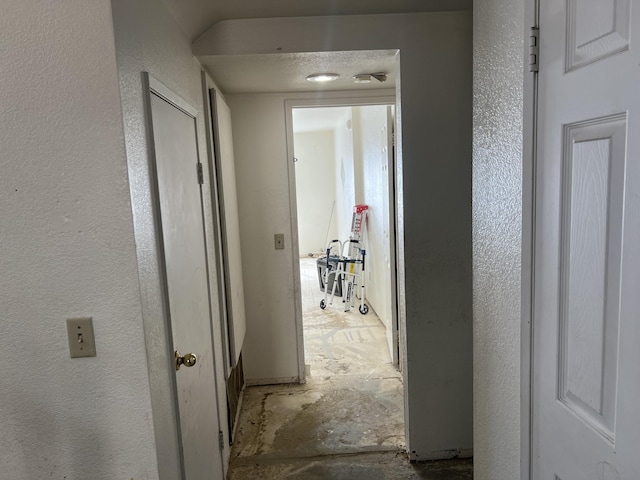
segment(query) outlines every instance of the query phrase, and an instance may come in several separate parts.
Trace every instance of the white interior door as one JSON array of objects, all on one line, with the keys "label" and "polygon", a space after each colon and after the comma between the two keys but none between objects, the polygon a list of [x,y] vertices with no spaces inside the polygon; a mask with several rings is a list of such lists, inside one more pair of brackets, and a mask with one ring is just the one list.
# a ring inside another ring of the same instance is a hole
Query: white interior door
[{"label": "white interior door", "polygon": [[244,292],[237,197],[231,117],[231,112],[225,100],[212,88],[211,103],[212,103],[215,158],[217,172],[219,199],[221,212],[221,230],[223,257],[225,268],[225,281],[227,297],[227,308],[231,366],[235,367],[240,355],[246,331]]},{"label": "white interior door", "polygon": [[533,397],[532,480],[634,480],[640,478],[640,291],[640,68],[640,8],[630,8],[630,0],[540,0],[540,61],[535,244]]},{"label": "white interior door", "polygon": [[152,92],[150,98],[158,192],[169,311],[174,348],[182,354],[194,353],[198,360],[189,368],[182,366],[176,373],[176,380],[183,462],[186,480],[223,478],[223,465],[219,442],[219,423],[206,266],[201,194],[197,173],[198,159],[195,114],[179,108]]}]

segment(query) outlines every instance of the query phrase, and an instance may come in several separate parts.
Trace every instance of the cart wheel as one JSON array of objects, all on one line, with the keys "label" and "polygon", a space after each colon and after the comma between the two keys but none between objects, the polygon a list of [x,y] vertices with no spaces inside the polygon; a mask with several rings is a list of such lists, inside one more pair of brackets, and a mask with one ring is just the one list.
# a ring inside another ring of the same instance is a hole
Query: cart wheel
[{"label": "cart wheel", "polygon": [[368,305],[366,304],[364,304],[359,307],[359,309],[360,313],[364,315],[368,313],[369,309]]},{"label": "cart wheel", "polygon": [[320,308],[324,310],[326,307],[326,303],[324,299],[320,301]]}]

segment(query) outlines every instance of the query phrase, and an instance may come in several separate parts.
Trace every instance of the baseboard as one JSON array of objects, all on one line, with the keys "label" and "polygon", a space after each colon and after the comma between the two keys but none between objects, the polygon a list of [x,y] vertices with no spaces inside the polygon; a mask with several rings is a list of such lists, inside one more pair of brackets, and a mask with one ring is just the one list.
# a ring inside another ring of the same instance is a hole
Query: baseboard
[{"label": "baseboard", "polygon": [[300,376],[294,376],[292,377],[281,377],[277,378],[257,379],[246,379],[246,386],[262,386],[267,385],[286,384],[293,383],[300,384]]},{"label": "baseboard", "polygon": [[414,451],[409,451],[409,458],[411,462],[416,462],[436,460],[442,460],[460,458],[473,458],[473,449],[471,448],[469,449],[457,449],[437,451],[429,452],[425,454],[419,454]]}]

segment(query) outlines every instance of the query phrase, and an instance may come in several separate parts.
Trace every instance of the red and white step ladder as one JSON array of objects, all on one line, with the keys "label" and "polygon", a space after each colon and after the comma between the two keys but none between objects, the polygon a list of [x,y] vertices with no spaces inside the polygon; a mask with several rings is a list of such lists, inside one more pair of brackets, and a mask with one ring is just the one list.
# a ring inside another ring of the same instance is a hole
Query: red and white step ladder
[{"label": "red and white step ladder", "polygon": [[353,240],[361,241],[364,231],[364,227],[366,222],[368,211],[369,206],[364,204],[354,205],[352,220],[350,239]]}]

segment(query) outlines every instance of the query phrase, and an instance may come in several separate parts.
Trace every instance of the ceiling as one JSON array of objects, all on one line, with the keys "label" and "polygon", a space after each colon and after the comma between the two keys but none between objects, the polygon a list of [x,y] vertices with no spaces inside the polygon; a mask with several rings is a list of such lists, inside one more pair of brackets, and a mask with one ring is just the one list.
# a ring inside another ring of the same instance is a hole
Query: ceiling
[{"label": "ceiling", "polygon": [[406,13],[462,10],[471,10],[473,0],[269,0],[162,0],[188,38],[193,41],[206,31],[210,27],[221,20],[236,19],[289,17],[339,15]]},{"label": "ceiling", "polygon": [[[262,93],[339,90],[395,88],[395,81],[399,70],[397,51],[393,50],[376,51],[328,52],[249,55],[227,55],[199,57],[200,62],[210,71],[221,90],[225,93]],[[355,84],[352,77],[357,74],[383,72],[388,74],[387,82],[380,82],[374,79],[369,84]],[[338,73],[341,78],[327,83],[319,83],[306,81],[305,77],[311,74],[322,73]]]},{"label": "ceiling", "polygon": [[[200,56],[199,60],[209,72],[224,93],[256,93],[355,90],[387,88],[394,89],[399,68],[397,51],[326,52],[285,54]],[[213,25],[222,20],[240,19],[338,15],[380,14],[467,10],[472,9],[472,0],[162,0],[180,27],[191,41],[195,40]],[[383,84],[374,80],[368,84],[355,84],[351,78],[356,74],[386,72],[389,78]],[[306,76],[315,73],[338,73],[341,77],[333,82],[317,84],[305,80]]]}]

